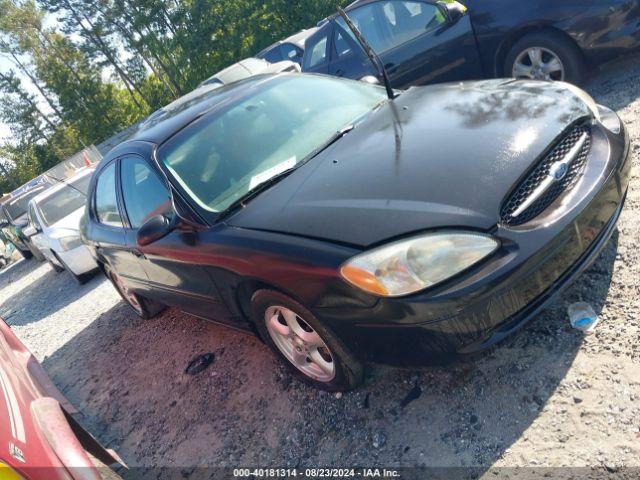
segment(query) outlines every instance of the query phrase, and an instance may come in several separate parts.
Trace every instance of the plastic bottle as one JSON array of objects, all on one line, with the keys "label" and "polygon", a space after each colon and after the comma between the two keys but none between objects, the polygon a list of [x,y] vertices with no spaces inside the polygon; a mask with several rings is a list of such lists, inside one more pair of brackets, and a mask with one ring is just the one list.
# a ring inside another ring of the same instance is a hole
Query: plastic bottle
[{"label": "plastic bottle", "polygon": [[590,305],[585,302],[576,302],[568,306],[568,313],[571,325],[574,328],[582,331],[588,334],[592,333],[599,321],[598,316]]}]

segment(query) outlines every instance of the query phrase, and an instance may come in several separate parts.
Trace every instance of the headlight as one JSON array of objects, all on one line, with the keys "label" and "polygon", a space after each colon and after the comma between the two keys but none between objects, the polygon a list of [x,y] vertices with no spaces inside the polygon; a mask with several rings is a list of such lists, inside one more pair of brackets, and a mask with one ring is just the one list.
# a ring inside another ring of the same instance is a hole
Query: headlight
[{"label": "headlight", "polygon": [[586,92],[578,87],[572,84],[564,82],[557,82],[560,83],[585,103],[594,116],[596,120],[601,121],[600,112],[597,104],[593,98]]},{"label": "headlight", "polygon": [[59,238],[59,242],[63,251],[68,251],[76,248],[82,245],[81,240],[79,236],[69,236],[65,237]]},{"label": "headlight", "polygon": [[490,236],[468,232],[441,232],[423,235],[392,243],[356,256],[346,262],[340,269],[341,275],[354,286],[373,294],[388,297],[407,295],[437,284],[470,267],[494,252],[499,246],[499,242]]}]

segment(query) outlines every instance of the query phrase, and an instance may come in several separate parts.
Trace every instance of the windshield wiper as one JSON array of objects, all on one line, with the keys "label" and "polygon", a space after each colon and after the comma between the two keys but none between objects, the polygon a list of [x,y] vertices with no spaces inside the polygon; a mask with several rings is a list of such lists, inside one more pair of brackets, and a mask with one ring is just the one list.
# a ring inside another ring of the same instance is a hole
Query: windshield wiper
[{"label": "windshield wiper", "polygon": [[235,211],[240,208],[244,208],[248,202],[260,193],[264,191],[303,165],[333,144],[354,128],[354,124],[349,124],[338,131],[322,145],[313,151],[301,161],[294,166],[279,173],[262,182],[251,189],[245,194],[233,202],[224,210],[218,215],[217,220],[222,220]]},{"label": "windshield wiper", "polygon": [[245,194],[240,197],[233,202],[224,210],[218,215],[217,220],[221,220],[240,208],[244,208],[248,202],[260,193],[264,191],[297,169],[299,165],[297,165],[273,176],[251,189]]}]

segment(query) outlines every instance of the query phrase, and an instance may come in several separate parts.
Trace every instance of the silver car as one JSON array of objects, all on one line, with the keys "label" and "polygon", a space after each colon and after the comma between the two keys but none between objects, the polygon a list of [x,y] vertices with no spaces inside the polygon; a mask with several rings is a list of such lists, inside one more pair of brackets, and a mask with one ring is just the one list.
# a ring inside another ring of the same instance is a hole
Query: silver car
[{"label": "silver car", "polygon": [[94,169],[83,169],[67,180],[47,190],[30,201],[28,213],[30,232],[32,241],[44,255],[56,271],[67,270],[79,283],[83,283],[91,272],[97,269],[97,265],[86,246],[81,242],[79,232],[80,221],[84,212],[86,200],[86,194]]}]

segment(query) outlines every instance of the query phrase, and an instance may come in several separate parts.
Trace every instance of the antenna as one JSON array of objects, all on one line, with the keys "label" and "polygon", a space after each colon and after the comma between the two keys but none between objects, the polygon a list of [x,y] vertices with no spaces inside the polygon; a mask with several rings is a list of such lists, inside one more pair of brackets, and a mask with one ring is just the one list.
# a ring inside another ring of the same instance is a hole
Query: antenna
[{"label": "antenna", "polygon": [[385,88],[389,99],[395,99],[395,94],[392,89],[388,75],[380,58],[368,43],[348,16],[346,12],[340,7],[338,7],[338,12],[351,30],[376,69],[381,75],[384,82]]}]

